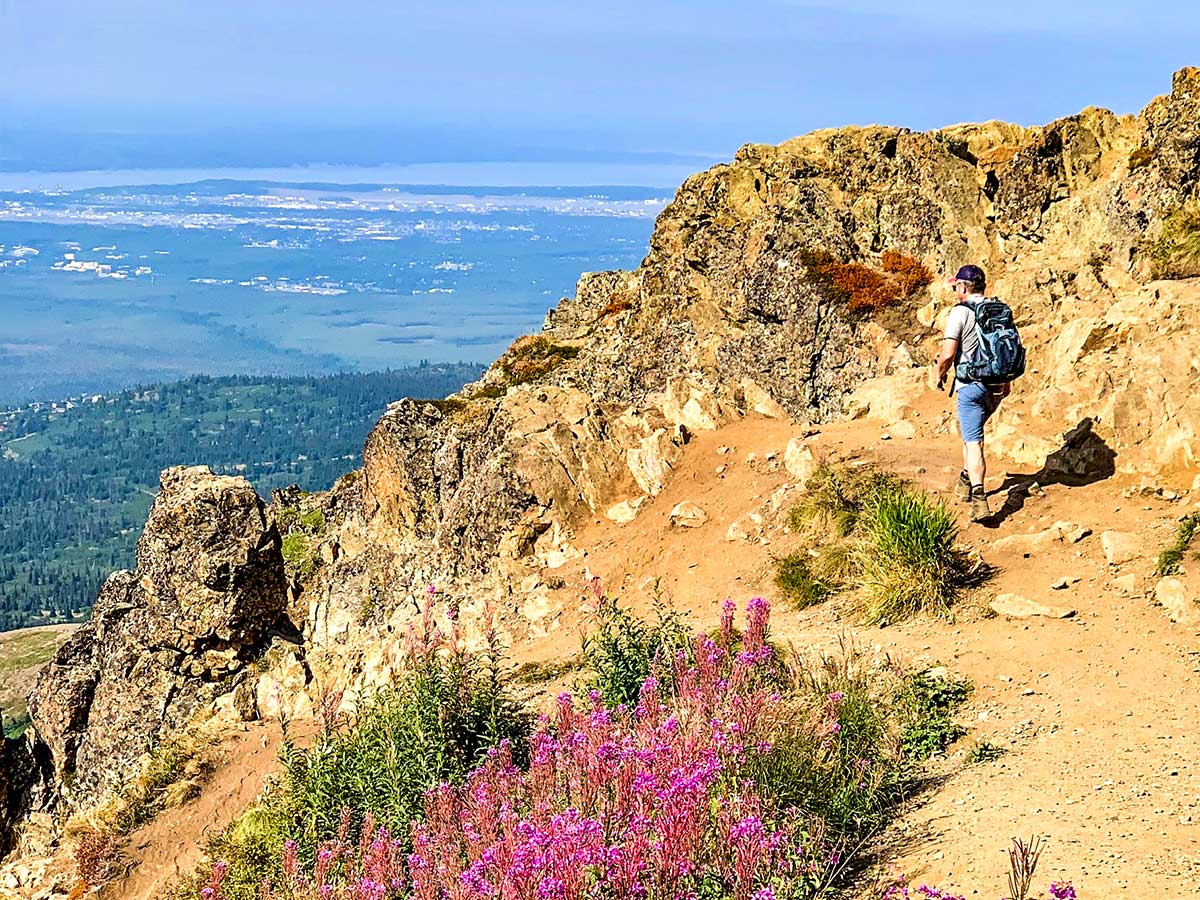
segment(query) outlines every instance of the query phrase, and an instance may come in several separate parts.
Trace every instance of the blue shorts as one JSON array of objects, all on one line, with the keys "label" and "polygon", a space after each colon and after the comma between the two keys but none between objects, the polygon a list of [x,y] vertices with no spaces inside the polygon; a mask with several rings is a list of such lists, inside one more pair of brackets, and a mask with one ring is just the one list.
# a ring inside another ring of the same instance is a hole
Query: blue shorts
[{"label": "blue shorts", "polygon": [[984,425],[1000,404],[1001,396],[988,386],[981,383],[974,382],[965,384],[960,383],[956,386],[957,414],[962,442],[967,443],[982,443],[984,439],[983,433]]}]

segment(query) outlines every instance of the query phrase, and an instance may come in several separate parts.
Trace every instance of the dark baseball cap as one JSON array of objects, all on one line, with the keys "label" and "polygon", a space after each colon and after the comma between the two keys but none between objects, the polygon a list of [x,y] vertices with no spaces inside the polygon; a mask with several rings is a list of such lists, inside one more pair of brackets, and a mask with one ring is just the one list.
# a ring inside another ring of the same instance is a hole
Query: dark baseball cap
[{"label": "dark baseball cap", "polygon": [[956,281],[977,282],[986,280],[985,274],[980,267],[973,265],[964,265],[958,271],[954,279]]}]

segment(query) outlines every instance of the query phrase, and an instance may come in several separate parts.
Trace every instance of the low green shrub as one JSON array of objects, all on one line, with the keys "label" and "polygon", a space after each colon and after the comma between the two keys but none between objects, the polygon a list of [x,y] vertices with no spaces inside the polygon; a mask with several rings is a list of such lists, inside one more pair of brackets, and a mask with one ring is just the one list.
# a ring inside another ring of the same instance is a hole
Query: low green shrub
[{"label": "low green shrub", "polygon": [[582,692],[599,691],[607,708],[636,704],[643,683],[652,675],[656,675],[663,686],[668,687],[676,653],[690,653],[692,633],[679,611],[667,608],[660,600],[655,603],[655,621],[649,622],[639,618],[620,606],[616,598],[599,597],[596,628],[584,638],[582,654],[590,673],[579,683]]},{"label": "low green shrub", "polygon": [[281,550],[286,572],[293,577],[304,579],[309,577],[316,568],[316,545],[324,534],[326,523],[323,511],[318,507],[306,510],[298,507],[283,506],[278,508],[276,515],[279,528],[283,536]]},{"label": "low green shrub", "polygon": [[811,568],[807,551],[802,551],[785,557],[779,561],[775,581],[782,595],[798,609],[804,609],[825,599],[834,590],[831,586],[815,576]]},{"label": "low green shrub", "polygon": [[973,685],[968,681],[926,670],[905,676],[898,692],[898,702],[902,711],[903,725],[901,736],[901,747],[906,758],[913,761],[922,761],[944,750],[966,733],[964,728],[953,721],[953,712],[967,700],[973,690]]},{"label": "low green shrub", "polygon": [[498,362],[499,367],[509,385],[516,386],[534,381],[544,376],[564,362],[577,356],[580,351],[578,347],[557,343],[542,335],[526,335],[515,340]]},{"label": "low green shrub", "polygon": [[967,763],[972,765],[990,762],[1000,758],[1006,752],[1004,748],[982,740],[973,744],[969,749],[966,756]]},{"label": "low green shrub", "polygon": [[32,723],[27,709],[19,708],[17,712],[10,714],[0,713],[3,723],[3,737],[11,739],[19,738]]},{"label": "low green shrub", "polygon": [[1161,551],[1156,561],[1155,574],[1160,577],[1174,575],[1180,572],[1182,563],[1194,537],[1200,529],[1200,513],[1192,513],[1183,519],[1178,527],[1171,543]]}]

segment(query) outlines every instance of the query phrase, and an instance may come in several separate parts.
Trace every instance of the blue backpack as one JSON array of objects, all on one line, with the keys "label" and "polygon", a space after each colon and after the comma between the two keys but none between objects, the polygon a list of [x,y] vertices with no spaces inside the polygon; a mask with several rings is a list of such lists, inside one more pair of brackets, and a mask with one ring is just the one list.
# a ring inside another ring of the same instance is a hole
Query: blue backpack
[{"label": "blue backpack", "polygon": [[987,298],[972,305],[979,338],[978,349],[971,359],[958,361],[956,367],[956,377],[964,383],[978,382],[987,385],[1000,385],[1016,379],[1025,373],[1026,355],[1010,307],[996,298]]}]

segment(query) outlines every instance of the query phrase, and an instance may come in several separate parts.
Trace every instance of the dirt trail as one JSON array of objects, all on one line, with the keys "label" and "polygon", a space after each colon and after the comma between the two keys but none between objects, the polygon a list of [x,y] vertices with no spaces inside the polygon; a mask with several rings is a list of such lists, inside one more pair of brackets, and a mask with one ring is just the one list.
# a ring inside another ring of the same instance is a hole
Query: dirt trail
[{"label": "dirt trail", "polygon": [[[159,816],[130,835],[126,845],[127,864],[125,877],[107,886],[104,893],[105,900],[153,900],[183,877],[194,873],[203,856],[208,841],[220,833],[235,817],[258,797],[267,776],[277,771],[281,732],[277,722],[259,722],[248,725],[225,743],[218,766],[199,797]],[[288,730],[292,740],[307,741],[313,734],[312,723],[299,723]]]},{"label": "dirt trail", "polygon": [[[892,654],[912,664],[941,663],[971,678],[977,688],[962,717],[971,732],[950,751],[944,784],[914,802],[896,825],[894,836],[907,847],[894,862],[914,880],[987,897],[1003,894],[1010,836],[1050,835],[1040,880],[1073,880],[1084,897],[1181,898],[1200,895],[1200,761],[1194,739],[1200,727],[1200,641],[1195,628],[1174,624],[1148,596],[1154,557],[1196,496],[1175,503],[1123,494],[1134,480],[1116,476],[1080,488],[1051,484],[1027,497],[995,528],[969,524],[962,515],[962,540],[999,571],[961,606],[957,624],[919,620],[881,629],[860,627],[827,604],[797,614],[776,602],[775,634],[803,648],[832,647],[844,633],[869,652]],[[696,439],[667,489],[627,526],[596,522],[583,536],[588,569],[633,598],[656,576],[682,607],[707,624],[725,597],[776,596],[773,559],[791,548],[785,531],[768,527],[762,543],[730,542],[725,529],[790,479],[774,465],[796,428],[772,421],[748,420]],[[821,453],[873,461],[946,496],[959,469],[955,437],[883,440],[879,424],[853,422],[826,426],[810,442]],[[1077,613],[1068,619],[987,617],[983,607],[993,596],[1009,592]],[[1028,557],[998,541],[1007,536],[1043,531],[1061,520],[1092,530],[1082,541],[1049,543]],[[1133,558],[1118,567],[1109,566],[1099,536],[1108,529],[1126,532],[1135,542]],[[669,528],[669,510],[687,498],[709,513],[709,521],[697,529]],[[1006,750],[996,761],[966,766],[966,749],[983,739]],[[1007,475],[1001,460],[988,478],[993,491]],[[1065,576],[1072,584],[1063,590],[1051,586]],[[992,495],[993,510],[1006,496]]]},{"label": "dirt trail", "polygon": [[[860,627],[830,602],[799,613],[776,601],[775,634],[801,648],[832,648],[845,634],[873,654],[891,654],[913,665],[940,663],[971,678],[977,688],[961,719],[971,730],[943,762],[945,782],[912,802],[892,829],[902,848],[894,863],[912,879],[986,897],[1003,895],[1009,837],[1039,833],[1051,836],[1039,880],[1072,879],[1083,896],[1170,900],[1200,895],[1200,767],[1194,741],[1200,726],[1200,640],[1195,629],[1174,624],[1148,597],[1154,556],[1195,496],[1176,502],[1123,496],[1132,480],[1117,476],[1084,487],[1049,485],[1023,499],[996,528],[962,523],[961,540],[998,569],[991,581],[961,603],[957,624],[922,619],[881,629]],[[577,651],[586,579],[598,574],[608,589],[636,605],[648,605],[655,585],[699,624],[714,623],[722,600],[762,594],[775,600],[774,559],[789,552],[791,539],[781,525],[792,479],[782,464],[786,443],[804,430],[790,423],[754,417],[693,438],[666,489],[625,526],[600,519],[581,525],[577,545],[587,553],[582,561],[548,573],[566,582],[555,598],[562,608],[548,638],[519,642],[512,650],[517,661],[556,658]],[[199,859],[199,844],[253,798],[274,763],[277,742],[260,725],[236,741],[203,797],[141,830],[130,844],[140,863],[108,896],[128,900],[148,898]],[[878,423],[851,422],[825,426],[808,439],[818,454],[875,462],[945,496],[959,469],[954,436],[885,439]],[[1077,612],[1068,619],[986,617],[986,601],[1006,591]],[[1028,558],[996,541],[1012,535],[1039,532],[1061,520],[1092,530],[1081,542],[1051,542]],[[1107,564],[1099,536],[1109,528],[1133,535],[1134,557],[1117,568]],[[692,530],[670,527],[669,512],[680,500],[692,500],[708,514],[708,522]],[[766,516],[761,539],[729,541],[728,526],[756,510]],[[966,765],[966,749],[983,739],[1006,750],[993,762]],[[928,426],[944,414],[935,396],[923,412]],[[1006,478],[1002,460],[988,477],[993,490]],[[1064,590],[1050,586],[1064,576],[1073,583]]]}]

